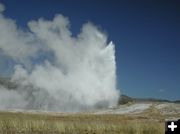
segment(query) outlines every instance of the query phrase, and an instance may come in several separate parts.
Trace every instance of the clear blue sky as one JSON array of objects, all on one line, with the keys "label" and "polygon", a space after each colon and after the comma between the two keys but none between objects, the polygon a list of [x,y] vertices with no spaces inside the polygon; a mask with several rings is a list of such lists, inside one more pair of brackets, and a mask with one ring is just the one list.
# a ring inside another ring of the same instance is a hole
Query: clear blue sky
[{"label": "clear blue sky", "polygon": [[[108,33],[109,39],[114,41],[116,45],[117,78],[118,88],[121,89],[122,93],[134,97],[149,97],[169,99],[173,100],[180,99],[180,0],[81,0],[83,1],[77,0],[0,0],[6,7],[5,15],[16,20],[18,25],[25,28],[27,27],[27,22],[33,19],[37,19],[41,17],[48,19],[52,19],[56,13],[60,13],[66,16],[68,16],[71,23],[71,29],[75,35],[79,32],[81,27],[85,22],[90,21],[99,26]],[[4,67],[0,66],[0,72],[2,75],[12,71],[4,63]],[[6,63],[6,58],[5,60],[0,62]],[[12,62],[8,61],[9,66]]]}]

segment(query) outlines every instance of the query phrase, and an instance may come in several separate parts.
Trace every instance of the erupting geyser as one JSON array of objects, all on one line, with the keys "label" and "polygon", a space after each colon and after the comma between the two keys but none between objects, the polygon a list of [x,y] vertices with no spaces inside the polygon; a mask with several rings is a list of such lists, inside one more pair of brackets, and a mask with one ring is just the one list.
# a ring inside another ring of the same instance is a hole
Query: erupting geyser
[{"label": "erupting geyser", "polygon": [[5,56],[14,61],[14,72],[12,75],[11,81],[15,83],[18,87],[13,90],[9,90],[4,87],[0,86],[0,109],[29,109],[55,111],[74,111],[89,110],[101,107],[110,107],[116,105],[119,96],[119,92],[116,88],[116,69],[114,43],[107,43],[107,36],[91,23],[84,24],[82,27],[81,33],[74,37],[72,35],[69,29],[70,25],[68,19],[61,15],[56,15],[52,21],[40,18],[38,21],[30,21],[28,24],[29,31],[18,28],[13,20],[5,17],[3,14],[4,6],[0,4],[0,51],[1,55]]}]

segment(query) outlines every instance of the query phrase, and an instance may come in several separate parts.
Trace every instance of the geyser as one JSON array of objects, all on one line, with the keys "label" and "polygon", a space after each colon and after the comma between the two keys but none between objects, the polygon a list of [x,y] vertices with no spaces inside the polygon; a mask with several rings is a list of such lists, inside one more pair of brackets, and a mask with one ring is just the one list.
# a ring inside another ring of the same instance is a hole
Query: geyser
[{"label": "geyser", "polygon": [[94,25],[91,23],[83,24],[80,34],[74,37],[70,31],[70,24],[68,19],[62,15],[56,15],[53,20],[46,20],[42,18],[36,21],[32,21],[28,22],[28,30],[19,29],[14,20],[8,18],[3,15],[4,7],[1,3],[0,8],[0,51],[3,56],[5,56],[14,61],[14,72],[12,75],[11,81],[15,83],[18,87],[13,90],[9,90],[4,87],[0,86],[0,109],[28,109],[55,111],[75,111],[90,110],[102,107],[111,107],[116,105],[119,97],[119,90],[116,89],[116,74],[115,51],[113,42],[107,43],[107,36]]}]

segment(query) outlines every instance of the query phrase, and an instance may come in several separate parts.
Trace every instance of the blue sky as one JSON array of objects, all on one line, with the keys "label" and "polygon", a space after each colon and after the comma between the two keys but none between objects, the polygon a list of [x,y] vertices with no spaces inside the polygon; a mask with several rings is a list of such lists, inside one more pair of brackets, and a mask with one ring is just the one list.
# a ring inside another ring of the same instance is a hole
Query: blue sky
[{"label": "blue sky", "polygon": [[[3,13],[7,16],[14,19],[20,27],[27,28],[27,22],[31,20],[36,20],[41,17],[48,19],[52,19],[56,13],[60,13],[68,17],[71,23],[71,29],[74,35],[79,33],[81,26],[89,20],[98,26],[108,34],[109,40],[114,40],[116,51],[117,75],[117,85],[123,94],[126,94],[133,97],[148,97],[169,99],[173,100],[180,99],[180,24],[180,0],[136,0],[138,1],[130,0],[87,0],[83,1],[77,0],[29,0],[18,0],[14,1],[10,0],[0,0],[5,5],[7,10]],[[12,71],[10,66],[14,65],[8,60],[1,58],[2,65],[1,63],[0,71],[1,75],[6,75]],[[9,64],[9,67],[5,66]]]}]

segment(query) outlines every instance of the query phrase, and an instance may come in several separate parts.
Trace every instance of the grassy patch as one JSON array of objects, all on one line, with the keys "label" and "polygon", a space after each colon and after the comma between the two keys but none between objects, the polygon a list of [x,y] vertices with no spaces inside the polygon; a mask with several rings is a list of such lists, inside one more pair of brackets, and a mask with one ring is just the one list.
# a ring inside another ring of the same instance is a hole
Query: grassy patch
[{"label": "grassy patch", "polygon": [[0,133],[3,134],[163,134],[164,132],[164,123],[162,120],[162,118],[157,120],[153,119],[143,118],[141,116],[117,115],[104,115],[82,114],[69,114],[65,115],[35,114],[15,113],[1,112],[0,115]]}]

